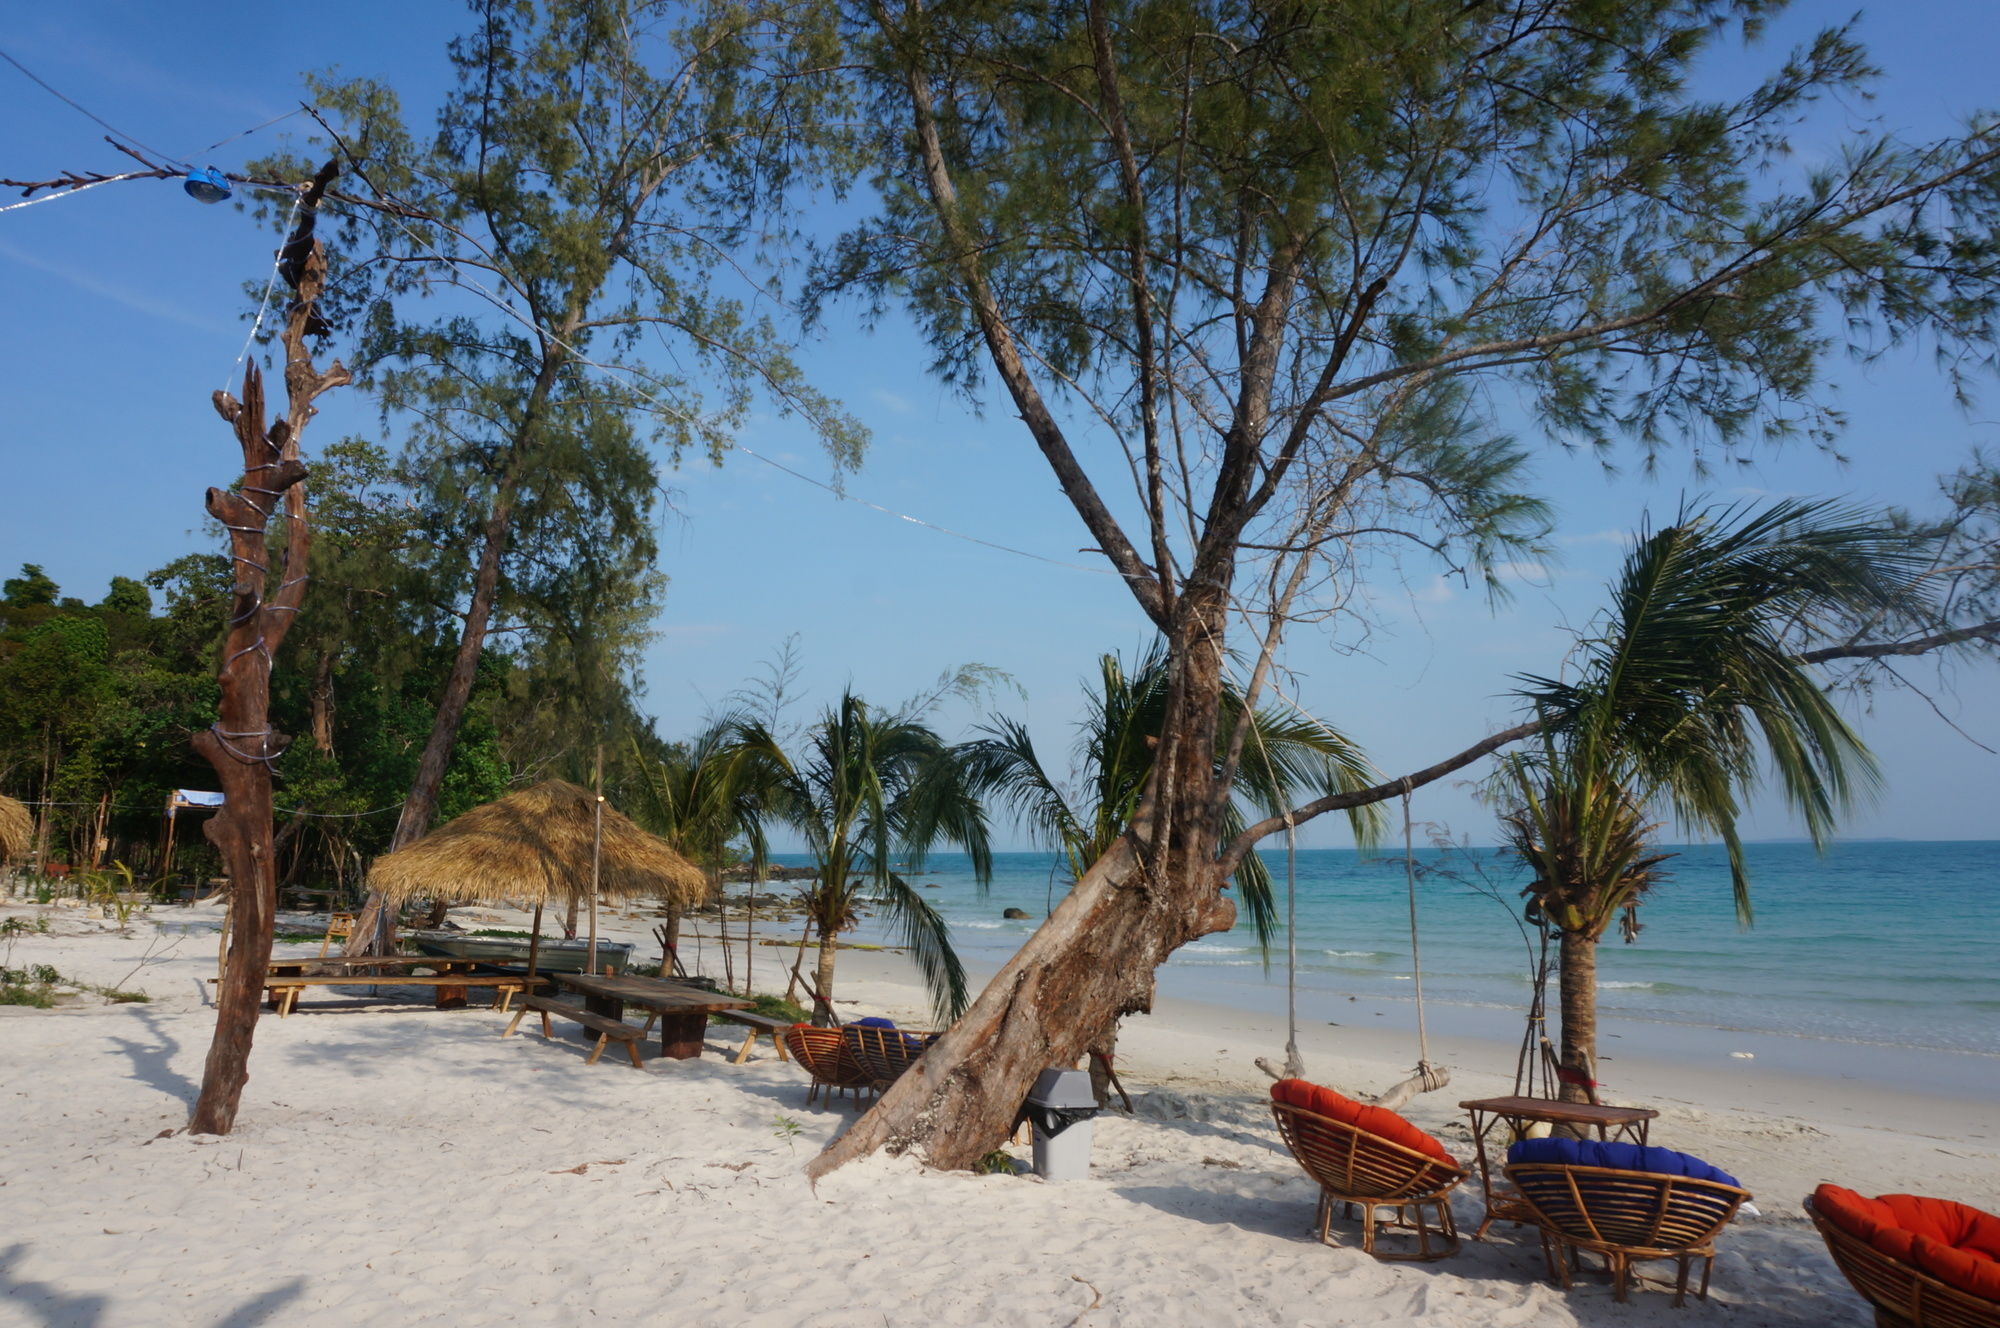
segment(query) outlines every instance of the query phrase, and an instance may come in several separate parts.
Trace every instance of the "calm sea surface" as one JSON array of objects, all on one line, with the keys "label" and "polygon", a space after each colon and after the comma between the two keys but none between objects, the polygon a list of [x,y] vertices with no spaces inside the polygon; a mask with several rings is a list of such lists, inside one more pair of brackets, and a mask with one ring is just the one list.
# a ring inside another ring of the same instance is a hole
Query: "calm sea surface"
[{"label": "calm sea surface", "polygon": [[[1806,844],[1749,845],[1755,926],[1737,927],[1723,852],[1716,846],[1682,847],[1639,912],[1644,928],[1634,945],[1610,939],[1600,949],[1600,1010],[1609,1017],[1848,1042],[2000,1056],[2000,841],[1842,843],[1821,858]],[[1378,1005],[1410,1002],[1412,971],[1404,864],[1400,853],[1302,849],[1297,856],[1297,929],[1301,1020],[1345,1018],[1350,996]],[[1530,991],[1527,949],[1517,926],[1520,871],[1494,850],[1420,851],[1418,888],[1425,991],[1434,1030],[1459,1012],[1525,1010]],[[991,889],[980,892],[962,855],[937,855],[914,877],[949,923],[965,960],[997,966],[1015,951],[1065,889],[1053,854],[998,854]],[[1206,938],[1180,950],[1161,973],[1161,994],[1266,1010],[1284,1008],[1285,946],[1280,934],[1266,958],[1246,920],[1232,932]],[[1282,910],[1286,863],[1282,850],[1266,854]],[[1491,895],[1473,888],[1473,865],[1483,868]],[[871,938],[884,939],[879,917],[864,925]],[[1030,913],[1027,921],[1002,919],[1010,906]]]}]

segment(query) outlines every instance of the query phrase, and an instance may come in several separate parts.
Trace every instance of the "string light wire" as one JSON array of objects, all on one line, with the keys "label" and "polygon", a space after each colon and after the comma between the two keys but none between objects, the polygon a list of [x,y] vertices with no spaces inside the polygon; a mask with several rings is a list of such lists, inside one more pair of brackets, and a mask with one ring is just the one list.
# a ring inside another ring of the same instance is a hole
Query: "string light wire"
[{"label": "string light wire", "polygon": [[54,96],[113,134],[147,150],[155,156],[186,168],[188,163],[149,146],[135,137],[122,131],[52,85],[24,65],[19,60],[4,50],[0,50],[0,60],[4,60],[32,81]]}]

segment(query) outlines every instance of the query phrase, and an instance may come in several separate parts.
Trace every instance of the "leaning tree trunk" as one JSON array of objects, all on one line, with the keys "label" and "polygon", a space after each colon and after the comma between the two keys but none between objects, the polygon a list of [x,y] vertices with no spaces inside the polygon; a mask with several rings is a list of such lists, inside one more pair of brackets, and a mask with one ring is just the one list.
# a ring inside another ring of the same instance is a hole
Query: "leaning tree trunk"
[{"label": "leaning tree trunk", "polygon": [[[914,1153],[931,1166],[962,1170],[1003,1142],[1035,1077],[1046,1067],[1074,1065],[1112,1019],[1152,1008],[1155,970],[1183,943],[1232,927],[1237,912],[1215,864],[1219,830],[1213,758],[1220,687],[1220,597],[1208,606],[1182,605],[1183,615],[1161,740],[1147,795],[1127,832],[1091,867],[961,1017],[848,1131],[830,1143],[805,1169],[815,1179],[876,1149]],[[1212,576],[1205,584],[1226,588],[1226,576]]]},{"label": "leaning tree trunk", "polygon": [[[269,723],[269,685],[273,654],[292,624],[302,603],[311,538],[301,483],[307,471],[299,456],[299,439],[319,394],[350,380],[338,361],[323,375],[314,369],[304,341],[327,270],[322,248],[310,239],[314,206],[334,172],[330,162],[302,201],[300,220],[287,247],[309,245],[283,331],[287,416],[265,427],[263,379],[254,362],[246,369],[241,403],[217,391],[215,409],[233,425],[243,456],[243,478],[237,491],[210,488],[206,510],[228,530],[234,580],[216,723],[195,737],[193,746],[215,769],[226,802],[204,827],[231,881],[230,944],[218,990],[216,1028],[188,1129],[193,1133],[227,1134],[237,1115],[273,942],[275,904],[271,765],[289,741]],[[288,536],[282,563],[271,569],[266,538],[268,522],[282,499]]]},{"label": "leaning tree trunk", "polygon": [[1597,999],[1596,983],[1598,938],[1575,932],[1563,932],[1559,946],[1559,1064],[1562,1070],[1560,1100],[1581,1103],[1591,1100],[1591,1087],[1596,1081]]}]

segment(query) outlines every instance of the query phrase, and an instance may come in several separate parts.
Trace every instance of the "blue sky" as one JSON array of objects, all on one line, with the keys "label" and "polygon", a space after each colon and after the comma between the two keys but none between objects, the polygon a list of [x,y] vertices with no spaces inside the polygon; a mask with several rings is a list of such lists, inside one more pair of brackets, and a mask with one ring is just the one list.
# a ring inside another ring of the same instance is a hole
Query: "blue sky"
[{"label": "blue sky", "polygon": [[[648,703],[668,735],[684,732],[797,632],[811,701],[825,701],[846,684],[883,701],[906,697],[955,664],[976,660],[1008,671],[1025,691],[994,703],[1027,718],[1044,750],[1066,751],[1080,686],[1101,650],[1139,648],[1148,630],[1118,583],[1078,549],[1090,542],[1018,423],[1000,407],[980,416],[924,375],[925,351],[897,325],[866,336],[835,319],[835,331],[806,349],[808,369],[874,429],[874,446],[848,491],[894,512],[1056,561],[995,550],[847,501],[740,453],[719,470],[696,464],[674,473],[660,540],[670,587],[647,664]],[[0,569],[41,561],[69,593],[97,599],[111,574],[138,575],[196,546],[204,487],[229,477],[234,445],[206,401],[226,381],[245,338],[241,284],[267,274],[272,242],[244,213],[192,203],[174,183],[137,182],[0,216]],[[1683,495],[1815,494],[1932,508],[1938,476],[1996,437],[1992,396],[1963,412],[1921,354],[1841,372],[1845,464],[1802,447],[1702,481],[1676,456],[1649,481],[1549,449],[1537,455],[1538,483],[1559,509],[1562,563],[1500,610],[1415,563],[1374,585],[1378,619],[1368,633],[1300,628],[1286,650],[1304,704],[1360,741],[1386,772],[1422,766],[1510,720],[1509,675],[1554,668],[1567,641],[1560,626],[1588,618],[1627,532],[1648,512],[1670,514]],[[269,6],[81,0],[0,15],[0,46],[112,124],[166,153],[186,156],[296,105],[301,69],[331,65],[384,78],[422,105],[444,80],[443,44],[463,12],[452,4],[342,6],[339,21],[288,26]],[[1854,836],[1993,838],[1997,758],[1952,731],[1921,697],[1882,693],[1859,719],[1889,778],[1882,798],[1848,824]],[[1987,5],[1935,3],[1863,15],[1863,34],[1887,75],[1876,102],[1844,108],[1917,135],[1940,132],[1990,94],[1990,59],[2000,23]],[[121,170],[98,125],[0,64],[0,175],[44,177],[64,168]],[[1990,671],[1910,669],[1968,734],[2000,748],[2000,704]],[[742,436],[749,448],[816,477],[828,467],[794,422],[759,417]],[[1420,793],[1415,814],[1486,841],[1492,820],[1461,784]],[[307,442],[377,431],[373,409],[358,393],[330,396]],[[269,129],[200,157],[229,169],[270,145]],[[1797,833],[1779,808],[1758,803],[1748,828],[1754,837]],[[1837,140],[1838,116],[1803,137],[1807,152]],[[1760,56],[1729,59],[1718,78],[1775,60],[1768,44]],[[1331,824],[1308,832],[1307,844],[1345,842]],[[963,708],[942,716],[952,730],[974,717]]]}]

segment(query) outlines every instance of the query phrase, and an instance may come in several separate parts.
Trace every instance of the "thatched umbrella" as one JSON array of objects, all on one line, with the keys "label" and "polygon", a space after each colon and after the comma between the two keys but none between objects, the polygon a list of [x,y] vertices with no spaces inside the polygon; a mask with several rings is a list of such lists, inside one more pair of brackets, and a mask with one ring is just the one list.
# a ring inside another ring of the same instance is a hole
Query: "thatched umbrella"
[{"label": "thatched umbrella", "polygon": [[598,892],[622,899],[658,895],[682,910],[704,903],[709,888],[704,874],[661,839],[645,831],[584,788],[554,779],[466,812],[412,844],[375,861],[367,884],[393,902],[416,898],[533,902],[536,919],[529,966],[533,972],[543,907],[552,899],[589,898],[593,905]]},{"label": "thatched umbrella", "polygon": [[0,795],[0,862],[23,855],[28,851],[32,838],[33,824],[31,815],[22,803],[4,795]]}]

